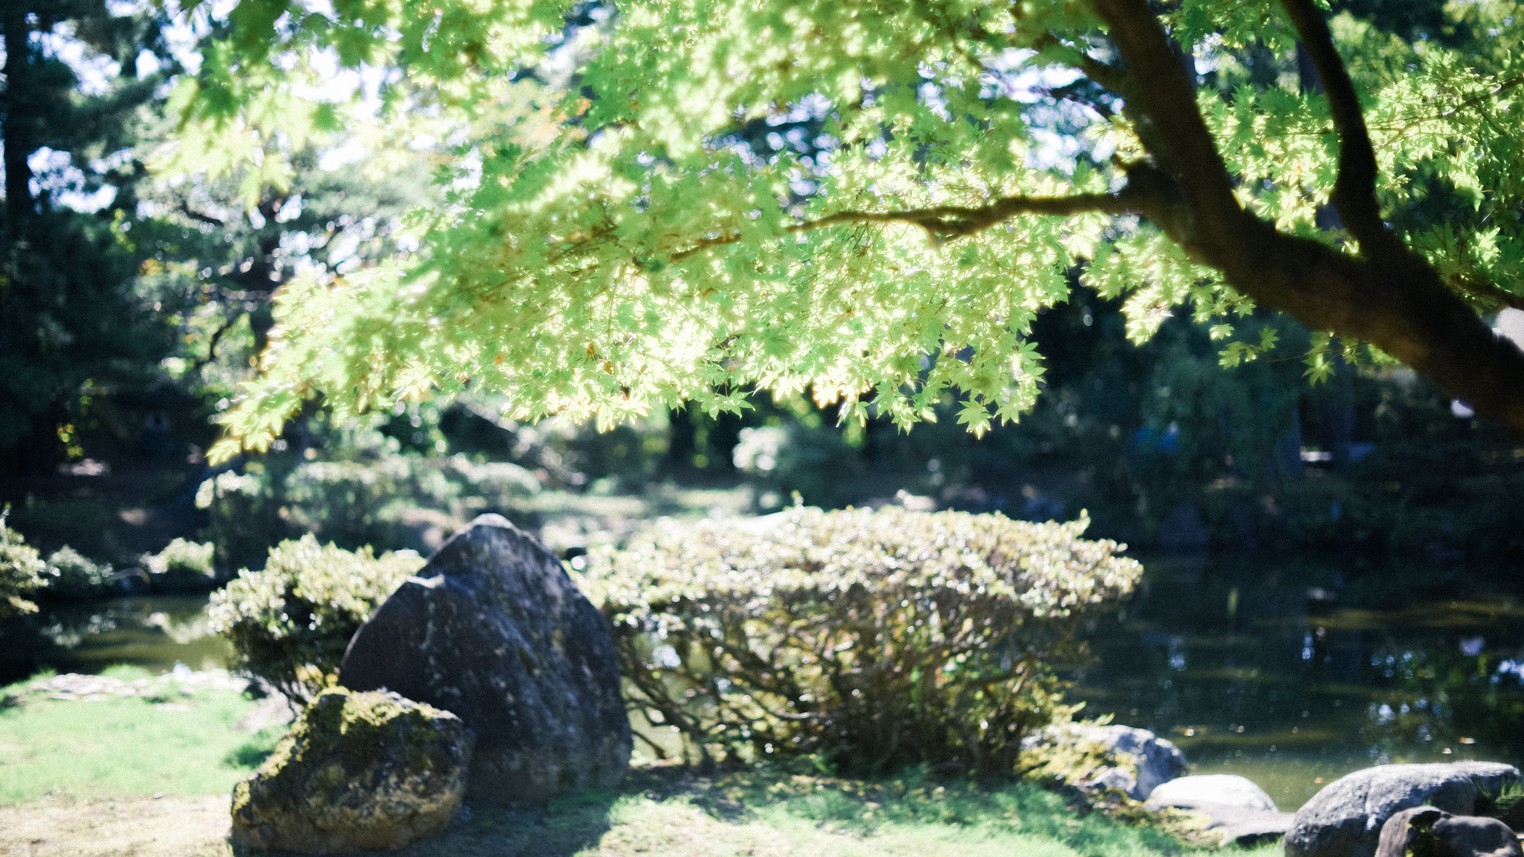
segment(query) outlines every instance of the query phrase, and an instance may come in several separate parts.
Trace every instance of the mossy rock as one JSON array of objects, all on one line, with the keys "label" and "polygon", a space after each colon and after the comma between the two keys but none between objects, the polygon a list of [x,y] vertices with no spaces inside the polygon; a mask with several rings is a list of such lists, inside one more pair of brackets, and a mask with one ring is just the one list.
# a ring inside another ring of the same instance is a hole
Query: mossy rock
[{"label": "mossy rock", "polygon": [[1156,786],[1185,774],[1188,766],[1182,753],[1170,742],[1146,730],[1126,726],[1083,722],[1054,724],[1023,742],[1026,770],[1029,775],[1093,793],[1116,792],[1138,801],[1145,800]]},{"label": "mossy rock", "polygon": [[249,778],[235,787],[232,798],[232,840],[235,846],[312,853],[332,853],[399,848],[442,831],[459,809],[465,792],[473,735],[455,715],[384,692],[351,692],[340,687],[323,692],[308,707],[263,765]]}]

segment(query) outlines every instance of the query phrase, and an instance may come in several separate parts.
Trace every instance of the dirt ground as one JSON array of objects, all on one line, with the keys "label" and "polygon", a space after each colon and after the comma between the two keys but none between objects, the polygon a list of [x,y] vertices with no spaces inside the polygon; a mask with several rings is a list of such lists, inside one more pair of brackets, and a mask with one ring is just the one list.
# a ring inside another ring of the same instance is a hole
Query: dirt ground
[{"label": "dirt ground", "polygon": [[[167,797],[159,798],[98,799],[50,798],[12,806],[0,806],[0,857],[233,857],[236,853],[227,840],[229,829],[229,800],[227,796]],[[399,857],[437,857],[443,853],[459,857],[567,857],[595,844],[608,827],[606,804],[564,811],[554,820],[546,821],[543,812],[492,809],[457,819],[445,833],[396,852],[364,852]],[[631,852],[617,848],[609,853],[614,857],[649,853],[641,848]],[[244,852],[249,855],[295,857],[285,852]]]},{"label": "dirt ground", "polygon": [[225,840],[229,828],[227,796],[181,797],[89,800],[51,798],[15,806],[0,806],[0,854],[4,857],[205,857],[226,857],[232,853]]}]

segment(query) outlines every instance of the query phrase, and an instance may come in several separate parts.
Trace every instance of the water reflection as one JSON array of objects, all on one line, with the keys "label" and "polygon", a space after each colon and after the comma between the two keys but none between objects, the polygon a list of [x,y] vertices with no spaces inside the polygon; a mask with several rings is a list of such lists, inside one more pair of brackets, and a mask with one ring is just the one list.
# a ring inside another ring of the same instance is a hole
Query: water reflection
[{"label": "water reflection", "polygon": [[1235,772],[1260,782],[1284,808],[1293,809],[1325,783],[1349,771],[1379,763],[1465,759],[1524,762],[1524,611],[1517,593],[1483,583],[1460,586],[1449,573],[1370,569],[1346,576],[1341,569],[1288,562],[1269,564],[1233,558],[1147,560],[1144,584],[1124,615],[1095,626],[1091,644],[1100,661],[1075,677],[1090,714],[1114,713],[1118,720],[1168,735],[1183,748],[1198,773]]},{"label": "water reflection", "polygon": [[115,664],[138,665],[156,672],[169,671],[177,662],[193,669],[226,668],[231,653],[229,645],[211,632],[206,612],[207,596],[184,596],[147,596],[88,602],[45,605],[40,614],[29,618],[27,633],[15,644],[26,646],[27,652],[7,652],[15,679],[44,668],[61,672],[95,673]]}]

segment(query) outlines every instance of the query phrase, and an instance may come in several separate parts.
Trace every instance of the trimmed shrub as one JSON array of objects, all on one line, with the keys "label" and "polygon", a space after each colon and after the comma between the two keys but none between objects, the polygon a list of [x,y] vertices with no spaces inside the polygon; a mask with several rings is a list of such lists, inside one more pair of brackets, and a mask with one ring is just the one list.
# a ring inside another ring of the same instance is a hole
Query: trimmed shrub
[{"label": "trimmed shrub", "polygon": [[310,536],[283,542],[270,551],[263,571],[242,570],[228,586],[213,595],[209,611],[213,629],[233,643],[235,669],[263,680],[294,701],[306,702],[332,683],[351,636],[400,583],[424,565],[422,558],[408,551],[374,557],[370,548],[346,551]]},{"label": "trimmed shrub", "polygon": [[461,454],[441,459],[389,453],[352,459],[306,460],[294,455],[271,456],[246,464],[246,472],[223,472],[201,483],[195,503],[208,513],[209,523],[202,535],[215,544],[218,568],[257,567],[271,548],[281,540],[309,532],[348,549],[370,544],[380,549],[423,548],[423,531],[435,516],[448,516],[459,526],[481,511],[504,511],[540,490],[533,473],[505,462],[475,462]]},{"label": "trimmed shrub", "polygon": [[0,618],[33,612],[37,609],[35,604],[25,597],[45,583],[46,566],[37,550],[27,545],[22,535],[8,526],[9,507],[4,507],[0,512]]},{"label": "trimmed shrub", "polygon": [[703,760],[809,755],[849,774],[877,774],[914,764],[981,774],[1012,774],[1023,736],[1051,721],[1063,707],[1057,670],[1082,654],[1075,632],[1087,617],[1129,595],[1142,569],[1135,561],[1117,556],[1115,542],[1080,539],[1087,522],[1035,524],[957,512],[921,513],[895,508],[835,511],[800,508],[753,521],[666,525],[640,543],[592,557],[587,588],[611,620],[631,702],[654,726],[676,729]]},{"label": "trimmed shrub", "polygon": [[84,599],[98,597],[108,593],[113,579],[114,569],[109,563],[98,563],[65,545],[48,556],[46,563],[47,568],[43,594],[51,598],[66,599]]},{"label": "trimmed shrub", "polygon": [[510,508],[520,501],[537,495],[541,489],[540,481],[528,470],[516,464],[499,461],[473,461],[463,455],[454,455],[446,461],[446,473],[453,483],[458,483],[462,500],[475,509],[501,510]]},{"label": "trimmed shrub", "polygon": [[202,543],[175,538],[157,554],[144,555],[142,561],[151,575],[151,584],[156,591],[175,592],[210,590],[215,584],[216,578],[214,566],[214,546],[210,543]]}]

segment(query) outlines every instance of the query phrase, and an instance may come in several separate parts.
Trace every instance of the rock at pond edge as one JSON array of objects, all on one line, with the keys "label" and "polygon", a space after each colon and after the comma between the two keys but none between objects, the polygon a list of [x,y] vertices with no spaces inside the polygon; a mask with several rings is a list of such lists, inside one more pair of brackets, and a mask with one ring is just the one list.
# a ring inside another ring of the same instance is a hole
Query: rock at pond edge
[{"label": "rock at pond edge", "polygon": [[1459,762],[1455,763],[1388,765],[1356,771],[1330,783],[1299,809],[1284,840],[1286,857],[1374,857],[1384,823],[1399,811],[1426,805],[1460,816],[1473,815],[1483,794],[1499,794],[1506,786],[1524,783],[1514,766],[1487,762]]}]

